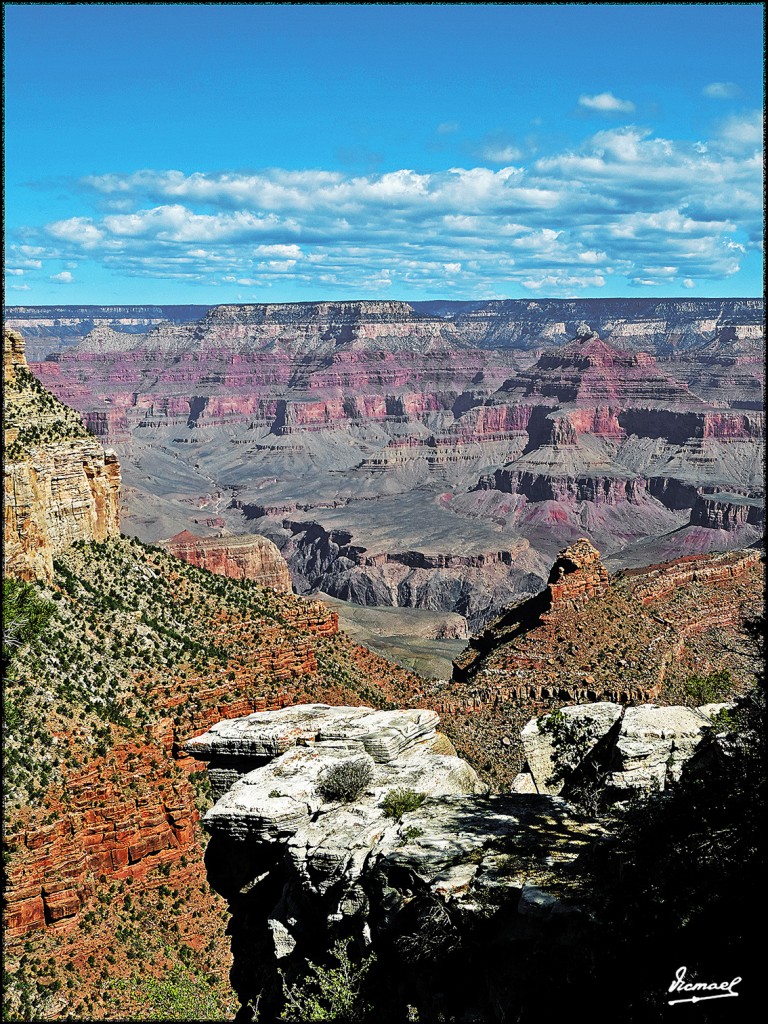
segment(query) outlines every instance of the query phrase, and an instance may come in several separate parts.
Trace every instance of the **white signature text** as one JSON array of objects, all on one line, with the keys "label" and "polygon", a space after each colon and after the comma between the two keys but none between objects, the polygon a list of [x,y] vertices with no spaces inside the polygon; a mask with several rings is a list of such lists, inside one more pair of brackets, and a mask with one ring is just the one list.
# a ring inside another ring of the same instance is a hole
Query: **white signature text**
[{"label": "white signature text", "polygon": [[669,1005],[688,1002],[695,1003],[702,1000],[729,997],[736,997],[740,994],[733,989],[742,981],[742,977],[735,977],[731,981],[715,982],[686,982],[687,967],[682,966],[677,969],[675,977],[668,990],[671,993],[691,993],[695,992],[708,994],[694,995],[676,999],[669,999]]}]

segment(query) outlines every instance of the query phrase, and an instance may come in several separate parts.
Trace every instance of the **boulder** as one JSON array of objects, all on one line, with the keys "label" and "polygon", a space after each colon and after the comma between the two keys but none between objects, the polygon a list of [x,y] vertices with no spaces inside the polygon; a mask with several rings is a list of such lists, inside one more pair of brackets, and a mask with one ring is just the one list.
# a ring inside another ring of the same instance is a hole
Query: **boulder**
[{"label": "boulder", "polygon": [[566,766],[572,771],[591,753],[599,742],[606,737],[622,714],[621,705],[609,702],[601,702],[565,707],[560,710],[568,725],[578,738],[577,744],[568,744],[567,751],[554,734],[540,730],[540,723],[548,718],[532,719],[520,733],[528,766],[538,792],[556,795],[562,791],[566,781],[565,777],[559,777],[561,770]]},{"label": "boulder", "polygon": [[620,799],[637,790],[663,789],[671,783],[678,781],[686,762],[693,755],[718,712],[729,705],[725,704],[711,704],[695,708],[678,706],[660,707],[650,705],[628,708],[622,721],[621,731],[612,753],[610,765],[612,770],[606,779],[606,785],[613,798]]}]

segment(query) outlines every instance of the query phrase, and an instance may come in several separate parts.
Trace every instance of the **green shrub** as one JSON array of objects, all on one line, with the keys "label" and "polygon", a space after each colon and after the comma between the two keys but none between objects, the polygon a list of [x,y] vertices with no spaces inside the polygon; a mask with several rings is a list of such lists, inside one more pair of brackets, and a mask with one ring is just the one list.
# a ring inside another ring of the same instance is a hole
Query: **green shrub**
[{"label": "green shrub", "polygon": [[381,804],[386,816],[400,820],[403,814],[418,809],[426,799],[426,795],[407,788],[400,788],[389,791]]},{"label": "green shrub", "polygon": [[337,962],[338,967],[323,967],[310,962],[308,975],[303,984],[287,985],[281,972],[285,1005],[280,1021],[335,1021],[341,1024],[352,1024],[365,1020],[370,1011],[370,1006],[365,1003],[361,996],[362,983],[376,958],[373,953],[358,965],[353,962],[348,953],[349,940],[335,942],[330,955]]},{"label": "green shrub", "polygon": [[401,832],[400,845],[406,845],[423,834],[423,829],[416,826],[409,826]]},{"label": "green shrub", "polygon": [[732,687],[732,680],[731,673],[727,670],[718,670],[704,676],[692,675],[684,682],[683,687],[686,693],[700,704],[716,703],[721,701],[731,693]]},{"label": "green shrub", "polygon": [[5,677],[16,654],[27,645],[34,641],[44,630],[55,612],[55,606],[50,602],[41,598],[33,585],[6,576],[3,580],[2,614],[3,625],[2,668]]},{"label": "green shrub", "polygon": [[337,763],[326,770],[319,779],[317,789],[321,796],[328,801],[352,802],[362,794],[371,782],[373,778],[373,770],[370,759],[366,757],[360,757]]},{"label": "green shrub", "polygon": [[588,724],[563,713],[563,710],[556,710],[538,721],[539,733],[551,735],[554,748],[554,770],[548,783],[558,783],[579,765],[592,746],[593,741],[591,731]]}]

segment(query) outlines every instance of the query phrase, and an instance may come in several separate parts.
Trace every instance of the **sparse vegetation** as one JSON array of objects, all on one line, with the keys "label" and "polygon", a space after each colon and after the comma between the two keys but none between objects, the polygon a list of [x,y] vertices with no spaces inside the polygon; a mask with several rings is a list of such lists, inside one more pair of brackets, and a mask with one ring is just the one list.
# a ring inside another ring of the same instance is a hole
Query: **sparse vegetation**
[{"label": "sparse vegetation", "polygon": [[386,816],[400,820],[405,813],[418,809],[426,799],[426,795],[408,788],[397,788],[389,792],[382,801],[381,806]]},{"label": "sparse vegetation", "polygon": [[318,782],[318,791],[325,800],[330,801],[351,802],[357,799],[369,785],[373,778],[373,769],[369,757],[359,757],[340,762],[332,766],[323,773]]},{"label": "sparse vegetation", "polygon": [[349,940],[334,943],[329,956],[338,966],[321,966],[309,961],[305,982],[288,986],[282,974],[285,1005],[280,1020],[287,1022],[332,1021],[342,1024],[353,1024],[366,1020],[371,1010],[362,997],[362,989],[365,978],[377,958],[372,954],[356,965],[348,953]]},{"label": "sparse vegetation", "polygon": [[560,781],[578,766],[591,746],[590,731],[587,724],[557,709],[539,721],[538,727],[540,732],[551,736],[555,754],[555,768],[549,781],[555,783]]},{"label": "sparse vegetation", "polygon": [[726,700],[733,690],[733,680],[729,670],[720,670],[711,672],[703,676],[696,674],[690,676],[683,684],[685,692],[700,704],[718,703]]}]

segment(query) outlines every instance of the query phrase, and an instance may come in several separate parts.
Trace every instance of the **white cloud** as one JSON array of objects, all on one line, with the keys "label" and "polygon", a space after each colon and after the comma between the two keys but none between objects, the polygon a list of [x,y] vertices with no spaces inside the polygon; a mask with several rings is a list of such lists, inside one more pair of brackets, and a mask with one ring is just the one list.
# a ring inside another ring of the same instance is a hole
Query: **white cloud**
[{"label": "white cloud", "polygon": [[713,82],[704,87],[702,91],[703,95],[709,98],[724,99],[729,99],[737,97],[740,93],[739,87],[734,82]]},{"label": "white cloud", "polygon": [[635,104],[628,100],[623,100],[616,97],[611,92],[604,92],[593,96],[582,94],[579,98],[578,102],[580,106],[590,110],[594,110],[603,113],[629,113],[635,111]]},{"label": "white cloud", "polygon": [[6,268],[5,273],[12,276],[21,276],[24,274],[24,270],[19,268]]},{"label": "white cloud", "polygon": [[[717,134],[694,143],[665,138],[635,124],[594,132],[574,148],[504,166],[454,167],[427,173],[409,167],[367,174],[273,168],[251,173],[214,173],[148,169],[125,175],[111,174],[88,178],[71,216],[40,229],[26,228],[24,239],[45,244],[8,246],[8,265],[21,269],[26,261],[60,260],[59,267],[96,259],[112,273],[198,282],[203,285],[240,282],[245,287],[265,287],[280,279],[301,288],[332,285],[353,294],[374,294],[376,289],[400,287],[440,291],[449,275],[461,273],[462,291],[469,297],[508,293],[511,286],[565,295],[603,286],[610,274],[633,282],[722,280],[737,271],[746,251],[759,247],[762,229],[762,163],[756,141],[760,119],[757,113],[724,120]],[[120,197],[121,210],[104,210],[103,198]],[[486,138],[484,145],[507,146],[505,138]],[[98,214],[83,205],[95,199]]]},{"label": "white cloud", "polygon": [[51,276],[50,280],[62,283],[72,283],[74,279],[72,273],[69,271],[63,271],[59,273]]},{"label": "white cloud", "polygon": [[451,134],[456,132],[459,130],[460,126],[459,122],[455,121],[446,121],[438,124],[436,131],[440,134]]},{"label": "white cloud", "polygon": [[690,278],[685,278],[682,282],[683,286],[687,289],[691,289],[696,287],[695,281]]},{"label": "white cloud", "polygon": [[514,161],[519,160],[522,155],[521,151],[512,145],[505,145],[495,146],[489,143],[480,150],[479,155],[484,159],[492,163],[503,164],[509,164]]},{"label": "white cloud", "polygon": [[760,147],[763,140],[763,113],[758,109],[745,116],[734,116],[727,119],[721,126],[719,134],[720,141],[732,149],[750,149]]},{"label": "white cloud", "polygon": [[48,225],[48,232],[55,237],[66,242],[73,242],[87,248],[96,247],[104,238],[104,232],[95,226],[90,218],[82,217],[74,217]]},{"label": "white cloud", "polygon": [[31,285],[24,283],[13,283],[9,286],[11,290],[18,291],[27,291],[31,290]]}]

